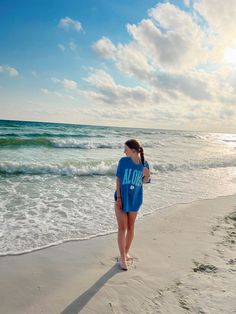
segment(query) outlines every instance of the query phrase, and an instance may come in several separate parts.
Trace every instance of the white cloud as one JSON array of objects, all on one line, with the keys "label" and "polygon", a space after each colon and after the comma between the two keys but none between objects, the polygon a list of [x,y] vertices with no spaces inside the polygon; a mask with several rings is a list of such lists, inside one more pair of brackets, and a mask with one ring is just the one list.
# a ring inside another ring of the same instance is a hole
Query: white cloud
[{"label": "white cloud", "polygon": [[76,82],[72,80],[65,79],[61,80],[54,77],[52,77],[51,80],[53,83],[58,83],[62,85],[63,85],[63,87],[67,89],[74,90],[78,89],[78,85],[77,82]]},{"label": "white cloud", "polygon": [[113,59],[120,70],[127,74],[136,76],[140,79],[148,77],[154,69],[175,73],[180,73],[195,67],[200,63],[205,63],[209,52],[207,46],[206,35],[203,30],[195,21],[192,15],[181,10],[175,6],[169,3],[162,3],[153,8],[148,11],[149,19],[143,19],[139,24],[128,24],[127,29],[132,38],[131,42],[125,45],[121,44],[115,45],[108,38],[103,37],[93,45],[93,50],[101,57],[108,59]]},{"label": "white cloud", "polygon": [[19,72],[14,68],[7,65],[1,65],[0,68],[0,72],[5,73],[12,77],[16,77],[19,76]]},{"label": "white cloud", "polygon": [[119,44],[117,53],[116,62],[117,67],[123,72],[129,75],[129,76],[133,75],[138,78],[142,80],[145,79],[149,79],[149,78],[152,74],[153,71],[154,73],[154,68],[149,64],[148,60],[136,42],[131,42],[130,44],[124,45]]},{"label": "white cloud", "polygon": [[228,0],[223,3],[216,0],[194,0],[194,7],[205,19],[208,23],[209,27],[213,29],[215,33],[222,35],[227,35],[232,38],[236,36],[235,22],[236,10],[236,4],[235,0]]},{"label": "white cloud", "polygon": [[192,16],[173,5],[168,3],[159,4],[154,8],[149,11],[150,19],[143,20],[137,25],[128,25],[127,28],[134,40],[138,42],[153,65],[154,66],[170,72],[180,72],[185,71],[205,61],[207,51],[204,46],[205,37],[203,31],[193,20]]},{"label": "white cloud", "polygon": [[192,71],[186,74],[174,75],[168,75],[163,73],[162,75],[158,75],[157,79],[153,82],[157,85],[156,86],[167,92],[168,94],[178,96],[179,93],[193,100],[200,100],[198,101],[208,100],[209,101],[214,99],[215,93],[215,86],[216,82],[210,75],[203,72],[196,71]]},{"label": "white cloud", "polygon": [[95,88],[95,90],[84,91],[84,94],[94,100],[100,102],[98,103],[105,104],[111,106],[118,105],[122,107],[127,107],[125,106],[134,107],[139,106],[144,103],[148,106],[149,100],[149,94],[147,90],[140,86],[134,87],[127,87],[122,85],[116,84],[114,80],[106,71],[102,70],[97,70],[85,79],[91,86]]},{"label": "white cloud", "polygon": [[48,95],[57,96],[59,98],[63,98],[73,100],[75,99],[72,95],[64,94],[57,91],[49,91],[49,90],[45,88],[42,88],[40,89],[43,94]]},{"label": "white cloud", "polygon": [[[153,124],[156,120],[164,127],[168,124],[176,128],[193,128],[193,120],[195,129],[199,128],[204,129],[227,128],[227,120],[231,124],[236,114],[236,65],[231,62],[230,66],[222,63],[222,59],[225,50],[230,43],[231,51],[236,43],[236,2],[232,0],[226,3],[220,3],[216,0],[209,1],[205,0],[183,0],[186,7],[193,6],[192,11],[187,12],[168,2],[158,4],[148,11],[148,18],[142,20],[136,24],[128,24],[127,29],[132,39],[127,43],[114,43],[108,37],[103,37],[95,43],[92,47],[96,54],[102,58],[112,60],[118,69],[125,75],[135,78],[138,86],[130,87],[117,84],[112,76],[103,70],[94,70],[86,80],[90,85],[85,93],[95,104],[99,105],[99,110],[104,108],[107,116],[112,116],[111,108],[118,108],[130,115],[135,114],[135,120],[140,122],[139,114],[135,113],[136,109],[142,111],[142,117]],[[142,108],[148,108],[148,112],[143,112]]]},{"label": "white cloud", "polygon": [[153,69],[151,65],[149,64],[147,59],[145,55],[141,51],[140,47],[138,46],[136,42],[132,42],[126,45],[118,44],[117,47],[108,39],[103,37],[95,43],[92,47],[95,53],[100,57],[107,59],[111,59],[115,61],[117,68],[126,74],[130,76],[134,75],[142,79],[146,77],[147,78],[150,74]]},{"label": "white cloud", "polygon": [[114,44],[107,38],[105,37],[103,37],[95,43],[92,47],[92,48],[96,54],[100,57],[104,58],[105,59],[114,59],[115,57],[116,48]]},{"label": "white cloud", "polygon": [[74,90],[78,88],[78,84],[76,82],[72,80],[64,79],[62,82],[63,86],[67,89],[69,89]]},{"label": "white cloud", "polygon": [[223,3],[219,1],[215,0],[208,1],[206,0],[194,0],[194,7],[197,12],[204,18],[207,24],[207,32],[210,34],[209,39],[209,43],[211,46],[211,53],[210,57],[213,61],[218,62],[222,62],[224,55],[225,48],[229,48],[231,46],[236,44],[236,25],[235,21],[236,11],[236,4],[235,0],[228,0]]},{"label": "white cloud", "polygon": [[[208,130],[212,131],[230,127],[236,114],[235,103],[236,105],[236,94],[233,94],[233,89],[230,85],[227,89],[224,82],[229,79],[227,75],[229,69],[219,69],[212,73],[194,70],[187,73],[171,75],[167,73],[157,76],[155,82],[147,88],[140,86],[130,87],[118,84],[110,74],[103,70],[94,70],[85,80],[90,85],[87,90],[82,91],[83,96],[89,99],[88,103],[93,103],[96,112],[100,112],[102,118],[116,125],[121,122],[128,125],[128,120],[131,125],[148,126],[152,127],[197,129]],[[129,121],[130,117],[134,117],[134,122]],[[222,82],[217,79],[222,76]],[[227,103],[224,98],[231,101]],[[225,121],[221,124],[222,119]],[[223,84],[224,88],[220,85]]]},{"label": "white cloud", "polygon": [[183,0],[183,1],[185,5],[185,6],[189,7],[190,5],[190,0]]},{"label": "white cloud", "polygon": [[74,20],[68,17],[64,17],[66,18],[61,18],[58,25],[59,27],[64,29],[66,30],[70,30],[68,29],[72,28],[79,32],[83,30],[82,26],[80,22],[76,20]]}]

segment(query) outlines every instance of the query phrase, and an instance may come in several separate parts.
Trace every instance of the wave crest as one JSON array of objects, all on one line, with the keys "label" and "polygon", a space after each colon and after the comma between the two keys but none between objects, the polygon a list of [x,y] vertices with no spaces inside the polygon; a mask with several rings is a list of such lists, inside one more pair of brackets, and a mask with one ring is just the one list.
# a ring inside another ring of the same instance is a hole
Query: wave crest
[{"label": "wave crest", "polygon": [[66,148],[89,149],[96,149],[101,148],[101,149],[105,148],[109,149],[122,148],[123,145],[120,143],[114,143],[98,142],[88,141],[82,142],[79,140],[73,138],[61,139],[53,138],[55,139],[39,138],[0,138],[0,147],[23,147],[21,146],[27,147],[31,146],[40,147],[40,146],[57,148]]},{"label": "wave crest", "polygon": [[87,163],[83,163],[76,165],[71,164],[67,165],[63,164],[50,164],[28,163],[6,162],[0,162],[0,174],[17,175],[25,174],[30,175],[45,175],[50,174],[50,175],[73,176],[80,176],[103,175],[115,175],[117,164],[112,162],[107,163],[103,161],[89,164]]},{"label": "wave crest", "polygon": [[219,168],[236,167],[236,158],[231,158],[233,159],[223,160],[208,161],[202,162],[195,162],[197,163],[192,162],[181,164],[168,163],[164,164],[159,163],[155,162],[153,164],[153,171],[156,172],[160,172],[181,171],[187,171],[197,169],[210,169]]}]

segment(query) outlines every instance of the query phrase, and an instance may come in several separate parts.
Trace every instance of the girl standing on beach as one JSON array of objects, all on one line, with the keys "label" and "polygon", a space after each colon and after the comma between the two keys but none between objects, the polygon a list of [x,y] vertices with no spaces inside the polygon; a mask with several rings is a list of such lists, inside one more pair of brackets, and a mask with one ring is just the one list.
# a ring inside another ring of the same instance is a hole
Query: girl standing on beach
[{"label": "girl standing on beach", "polygon": [[120,254],[120,261],[119,263],[122,270],[128,270],[127,261],[129,257],[128,253],[134,236],[134,226],[137,213],[142,204],[143,198],[143,183],[149,182],[150,176],[149,165],[144,159],[144,153],[143,149],[136,139],[131,139],[126,141],[124,147],[124,152],[127,156],[120,159],[117,170],[116,177],[116,189],[114,197],[115,199],[115,210],[118,227],[118,243]]}]

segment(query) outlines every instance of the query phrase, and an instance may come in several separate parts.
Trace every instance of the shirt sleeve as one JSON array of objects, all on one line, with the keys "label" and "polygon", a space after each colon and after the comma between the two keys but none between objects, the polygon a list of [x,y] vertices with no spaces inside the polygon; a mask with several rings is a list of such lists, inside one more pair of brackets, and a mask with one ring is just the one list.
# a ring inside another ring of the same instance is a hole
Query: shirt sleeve
[{"label": "shirt sleeve", "polygon": [[116,173],[116,176],[119,177],[121,176],[121,160],[119,160]]}]

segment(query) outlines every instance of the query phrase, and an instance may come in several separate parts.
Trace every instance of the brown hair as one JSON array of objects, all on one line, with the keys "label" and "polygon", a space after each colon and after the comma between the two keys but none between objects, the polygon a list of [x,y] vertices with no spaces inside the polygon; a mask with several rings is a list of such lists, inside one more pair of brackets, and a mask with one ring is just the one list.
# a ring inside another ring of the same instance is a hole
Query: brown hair
[{"label": "brown hair", "polygon": [[143,148],[139,143],[138,141],[134,139],[129,139],[131,140],[127,140],[125,143],[125,145],[127,145],[130,149],[134,149],[136,151],[140,154],[141,161],[144,166],[144,152]]}]

